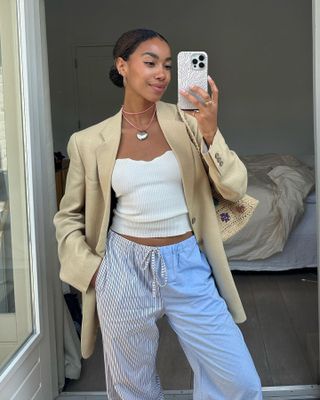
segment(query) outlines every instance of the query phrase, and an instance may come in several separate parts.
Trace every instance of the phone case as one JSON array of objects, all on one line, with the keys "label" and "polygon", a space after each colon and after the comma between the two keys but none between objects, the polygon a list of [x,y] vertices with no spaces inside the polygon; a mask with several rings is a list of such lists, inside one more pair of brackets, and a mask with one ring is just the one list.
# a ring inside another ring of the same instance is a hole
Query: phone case
[{"label": "phone case", "polygon": [[[208,83],[207,79],[208,75],[208,56],[206,52],[202,51],[182,51],[178,53],[177,61],[178,71],[178,104],[181,109],[185,109],[192,110],[196,108],[194,104],[183,97],[179,92],[180,89],[190,91],[190,86],[195,85],[199,86],[208,92]],[[191,92],[191,94],[198,98],[200,101],[204,101],[201,97],[199,98],[196,94]]]}]

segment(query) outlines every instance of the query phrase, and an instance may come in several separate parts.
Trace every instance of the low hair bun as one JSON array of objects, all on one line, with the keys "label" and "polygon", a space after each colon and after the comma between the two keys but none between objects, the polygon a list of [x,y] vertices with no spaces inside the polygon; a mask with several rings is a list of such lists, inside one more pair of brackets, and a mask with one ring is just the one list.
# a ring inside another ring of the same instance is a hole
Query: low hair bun
[{"label": "low hair bun", "polygon": [[110,70],[109,75],[110,80],[114,83],[113,84],[119,87],[124,87],[123,83],[123,79],[122,75],[120,75],[117,69],[113,66]]}]

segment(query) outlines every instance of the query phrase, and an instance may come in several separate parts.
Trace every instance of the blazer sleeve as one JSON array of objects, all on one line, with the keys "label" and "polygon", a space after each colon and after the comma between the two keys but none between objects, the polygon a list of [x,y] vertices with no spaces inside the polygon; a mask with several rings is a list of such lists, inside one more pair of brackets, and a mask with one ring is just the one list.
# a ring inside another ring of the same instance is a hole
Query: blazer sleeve
[{"label": "blazer sleeve", "polygon": [[206,164],[208,176],[215,189],[226,199],[232,201],[236,201],[240,199],[246,194],[248,177],[247,176],[247,170],[245,166],[234,151],[230,150],[223,137],[218,127],[212,143],[208,148],[198,127],[197,120],[193,117],[186,113],[184,113],[185,118],[195,137],[201,151],[202,158]]},{"label": "blazer sleeve", "polygon": [[85,237],[85,218],[84,214],[85,202],[85,171],[78,148],[76,140],[76,133],[70,137],[67,148],[70,161],[66,183],[65,193],[60,203],[60,209],[55,215],[53,220],[56,230],[56,236],[58,244],[58,253],[61,266],[60,271],[60,279],[76,288],[82,292],[87,292],[92,277],[103,259],[92,251],[86,242]]}]

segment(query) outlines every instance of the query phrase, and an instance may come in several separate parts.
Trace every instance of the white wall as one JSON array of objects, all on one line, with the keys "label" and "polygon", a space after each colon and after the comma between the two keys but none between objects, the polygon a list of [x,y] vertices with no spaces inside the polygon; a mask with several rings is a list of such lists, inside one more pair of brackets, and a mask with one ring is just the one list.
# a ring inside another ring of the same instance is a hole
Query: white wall
[{"label": "white wall", "polygon": [[[203,0],[199,2],[188,0],[163,0],[157,3],[145,0],[131,2],[122,0],[110,2],[105,0],[46,0],[46,12],[54,141],[55,150],[65,151],[66,143],[71,133],[77,130],[77,116],[74,104],[74,75],[72,55],[72,46],[82,44],[113,44],[122,32],[139,27],[146,27],[159,31],[170,41],[174,57],[179,50],[202,49],[209,53],[210,72],[220,89],[219,125],[230,147],[242,155],[268,152],[300,154],[313,154],[312,45],[312,0]],[[163,100],[176,102],[175,68],[173,82]],[[110,112],[106,107],[106,118]]]}]

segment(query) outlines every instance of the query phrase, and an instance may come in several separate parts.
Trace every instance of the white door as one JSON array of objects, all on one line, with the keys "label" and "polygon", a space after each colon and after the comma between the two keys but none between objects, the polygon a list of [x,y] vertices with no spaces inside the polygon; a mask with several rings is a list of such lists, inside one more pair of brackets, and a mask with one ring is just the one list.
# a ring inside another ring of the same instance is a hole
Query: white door
[{"label": "white door", "polygon": [[[38,2],[28,2],[28,10],[24,10],[24,1],[0,0],[0,398],[4,400],[13,399],[53,399],[48,310],[48,304],[45,274],[38,249],[42,244],[37,231],[41,222],[41,207],[36,207],[38,201],[35,197],[35,163],[41,161],[41,154],[33,152],[38,148],[33,143],[36,131],[41,121],[33,121],[35,115],[30,100],[32,85],[27,50],[32,52],[32,48],[40,39],[28,42],[27,37],[28,24],[32,23],[35,32],[40,20],[36,23],[34,18],[40,11]],[[37,76],[39,86],[42,76]],[[32,60],[37,65],[37,56]],[[42,61],[38,53],[38,63]]]}]

